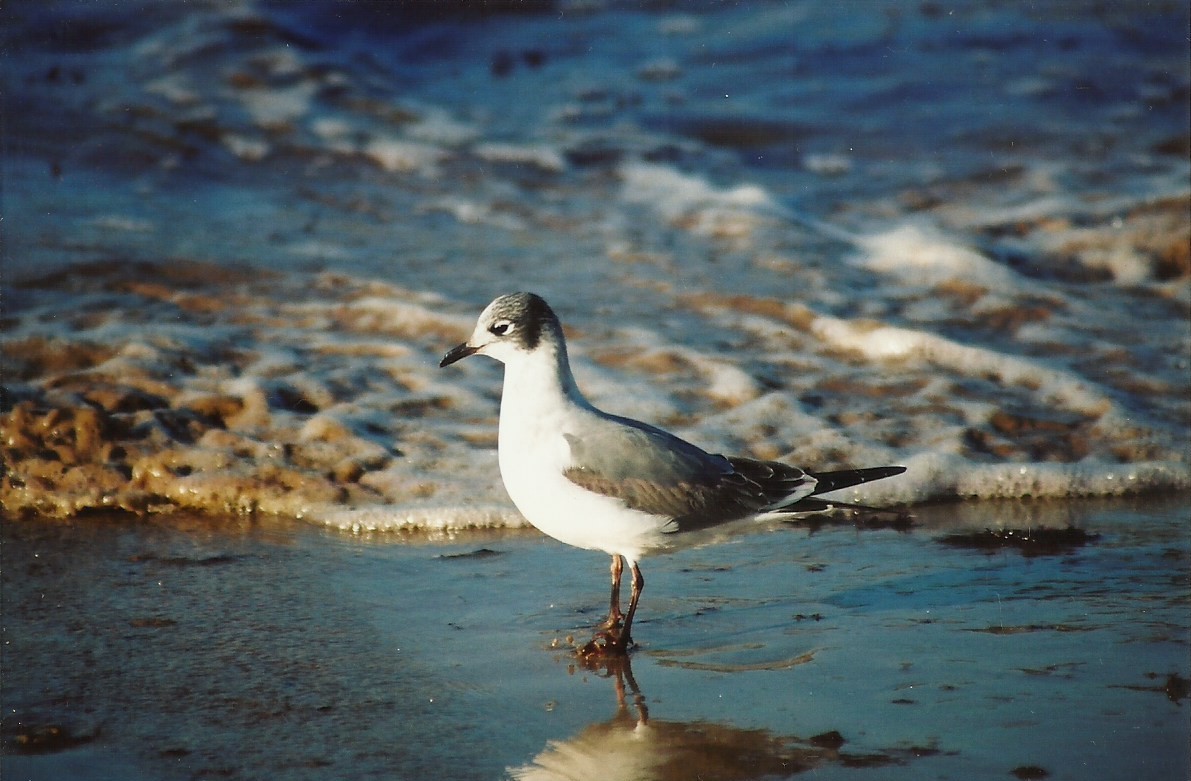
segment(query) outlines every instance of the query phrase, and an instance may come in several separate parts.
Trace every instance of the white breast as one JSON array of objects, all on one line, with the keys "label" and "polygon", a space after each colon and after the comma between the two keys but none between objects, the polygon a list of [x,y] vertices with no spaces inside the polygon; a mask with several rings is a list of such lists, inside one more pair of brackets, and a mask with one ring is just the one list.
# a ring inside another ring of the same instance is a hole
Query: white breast
[{"label": "white breast", "polygon": [[[634,561],[649,550],[666,546],[666,535],[660,531],[668,520],[627,509],[619,499],[593,493],[571,482],[564,473],[573,463],[570,448],[565,437],[587,415],[595,415],[590,409],[568,398],[532,397],[511,393],[507,376],[502,400],[499,433],[499,464],[504,484],[511,499],[525,518],[543,533],[572,546],[624,555]],[[539,385],[517,384],[514,388],[543,387]]]}]

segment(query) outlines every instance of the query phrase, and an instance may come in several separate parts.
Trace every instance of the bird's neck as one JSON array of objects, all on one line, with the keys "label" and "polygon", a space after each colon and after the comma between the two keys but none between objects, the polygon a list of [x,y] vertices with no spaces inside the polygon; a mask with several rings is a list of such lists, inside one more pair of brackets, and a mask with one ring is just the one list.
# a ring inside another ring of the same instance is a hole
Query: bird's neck
[{"label": "bird's neck", "polygon": [[544,347],[525,359],[506,363],[501,405],[501,416],[502,426],[516,421],[522,425],[550,419],[564,410],[576,406],[587,408],[589,404],[576,385],[564,347]]}]

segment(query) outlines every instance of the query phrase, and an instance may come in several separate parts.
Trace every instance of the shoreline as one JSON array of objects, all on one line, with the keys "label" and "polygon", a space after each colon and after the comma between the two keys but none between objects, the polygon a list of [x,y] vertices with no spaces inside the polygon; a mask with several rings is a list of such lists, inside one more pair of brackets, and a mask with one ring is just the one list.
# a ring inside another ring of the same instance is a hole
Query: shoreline
[{"label": "shoreline", "polygon": [[[725,742],[724,777],[753,778],[786,762],[828,778],[857,773],[893,779],[938,775],[999,776],[1023,767],[1043,767],[1052,779],[1079,778],[1094,761],[1108,778],[1127,778],[1138,756],[1169,770],[1185,760],[1189,627],[1185,573],[1191,551],[1184,520],[1191,496],[1150,501],[1072,504],[1065,514],[1035,513],[1034,519],[1072,524],[1100,536],[1083,544],[1033,557],[1017,549],[957,549],[939,542],[946,533],[993,524],[998,518],[967,505],[960,527],[932,507],[911,531],[793,525],[759,530],[722,545],[650,559],[631,671],[640,691],[618,704],[616,671],[583,669],[568,650],[598,618],[607,595],[604,555],[570,549],[525,530],[461,532],[451,540],[385,535],[355,536],[301,522],[238,518],[104,519],[4,524],[5,705],[3,771],[48,779],[63,768],[90,767],[79,779],[123,778],[325,777],[328,772],[392,777],[549,778],[560,761],[583,757],[603,768],[614,757],[641,758],[625,747],[647,716],[658,779],[669,764],[709,760],[705,748]],[[18,736],[57,727],[66,743],[43,753],[15,753]]]},{"label": "shoreline", "polygon": [[[663,781],[704,766],[721,779],[1120,778],[1189,776],[1191,400],[1191,161],[1185,9],[1175,4],[922,2],[874,9],[844,3],[489,2],[476,15],[447,4],[44,0],[6,13],[3,248],[0,273],[0,773],[27,780],[134,781],[385,779]],[[440,373],[439,357],[471,332],[482,305],[513,289],[540,293],[563,319],[575,382],[599,409],[657,425],[704,449],[822,470],[900,463],[908,472],[835,497],[859,505],[912,509],[911,526],[894,513],[759,524],[725,543],[648,560],[631,669],[586,669],[573,658],[607,604],[608,557],[545,540],[515,513],[497,472],[500,365],[477,359]]]}]

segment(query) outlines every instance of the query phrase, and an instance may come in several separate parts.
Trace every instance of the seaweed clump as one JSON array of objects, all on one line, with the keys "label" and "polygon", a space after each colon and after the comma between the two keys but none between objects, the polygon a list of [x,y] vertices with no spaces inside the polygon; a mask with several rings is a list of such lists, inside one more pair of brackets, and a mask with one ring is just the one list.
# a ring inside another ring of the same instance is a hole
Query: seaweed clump
[{"label": "seaweed clump", "polygon": [[1061,555],[1098,540],[1101,535],[1070,526],[1063,528],[1002,528],[951,534],[938,538],[939,542],[946,545],[990,552],[1014,548],[1026,557]]}]

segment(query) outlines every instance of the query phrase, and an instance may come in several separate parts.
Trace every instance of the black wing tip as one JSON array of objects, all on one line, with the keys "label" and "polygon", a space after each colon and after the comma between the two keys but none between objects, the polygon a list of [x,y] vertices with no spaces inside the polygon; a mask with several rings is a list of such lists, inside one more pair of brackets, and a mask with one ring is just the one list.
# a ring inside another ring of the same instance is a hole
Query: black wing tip
[{"label": "black wing tip", "polygon": [[816,473],[808,472],[818,483],[811,495],[816,495],[846,488],[877,480],[902,474],[908,470],[903,466],[883,466],[879,467],[833,471]]}]

